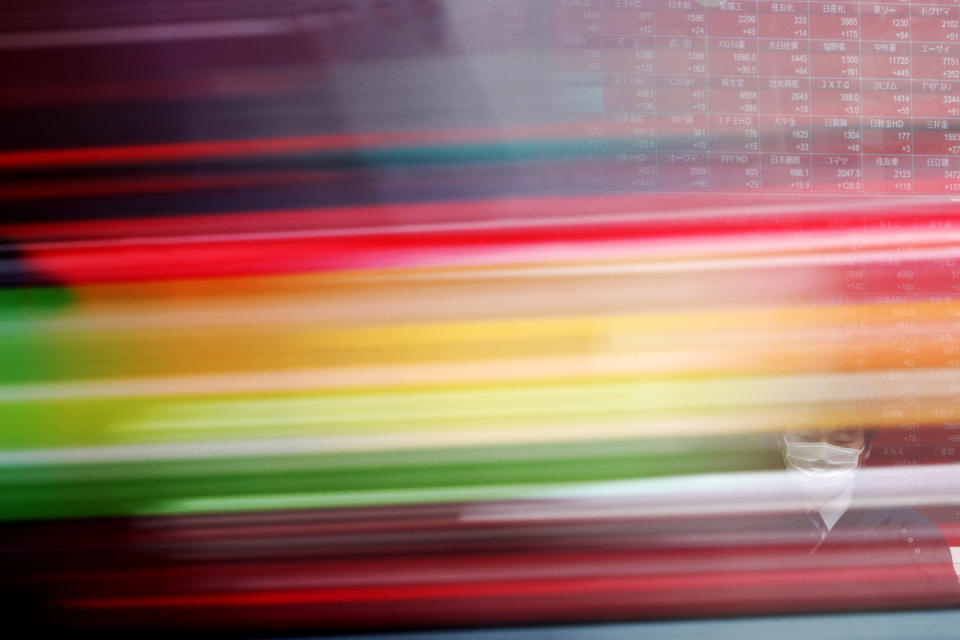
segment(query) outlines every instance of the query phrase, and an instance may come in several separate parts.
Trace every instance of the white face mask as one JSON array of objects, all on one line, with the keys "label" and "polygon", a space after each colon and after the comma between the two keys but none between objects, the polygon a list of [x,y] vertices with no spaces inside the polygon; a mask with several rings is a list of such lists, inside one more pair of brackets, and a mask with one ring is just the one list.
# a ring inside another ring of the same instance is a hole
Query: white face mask
[{"label": "white face mask", "polygon": [[809,498],[817,500],[828,500],[838,495],[851,485],[860,460],[863,449],[855,449],[833,445],[825,442],[792,442],[786,439],[784,457],[792,479]]}]

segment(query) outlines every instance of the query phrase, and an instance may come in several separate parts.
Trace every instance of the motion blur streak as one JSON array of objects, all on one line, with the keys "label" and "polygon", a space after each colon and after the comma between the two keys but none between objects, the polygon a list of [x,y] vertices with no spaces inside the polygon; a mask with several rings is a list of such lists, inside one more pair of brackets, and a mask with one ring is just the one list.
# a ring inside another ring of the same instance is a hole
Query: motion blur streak
[{"label": "motion blur streak", "polygon": [[[926,575],[901,564],[902,557],[893,546],[863,549],[868,530],[847,531],[839,567],[810,568],[805,536],[774,515],[784,513],[783,505],[755,507],[767,498],[783,496],[782,474],[772,474],[764,482],[750,477],[691,478],[688,483],[636,481],[593,486],[588,494],[530,496],[519,502],[380,507],[263,513],[185,516],[142,520],[127,536],[129,548],[144,556],[136,568],[97,549],[109,526],[77,523],[78,544],[95,555],[71,560],[85,571],[50,565],[44,578],[59,589],[71,586],[61,605],[82,619],[105,622],[131,615],[164,628],[185,620],[204,625],[263,625],[278,617],[293,625],[319,619],[329,626],[352,626],[381,614],[395,624],[429,624],[591,619],[597,616],[671,616],[679,614],[727,614],[730,610],[757,612],[857,607],[878,608],[948,602],[950,593],[931,593],[928,584],[941,568],[930,566]],[[882,469],[868,475],[868,489],[879,494],[900,480],[894,472]],[[920,490],[936,493],[947,465],[921,474]],[[698,505],[727,504],[723,509],[697,510]],[[750,523],[751,536],[743,536],[743,519]],[[19,546],[38,546],[22,537]],[[688,518],[675,517],[686,508]]]},{"label": "motion blur streak", "polygon": [[[860,80],[860,62],[844,62],[838,89],[814,86],[821,66],[841,50],[811,53],[820,36],[771,37],[756,33],[827,2],[524,0],[88,0],[9,0],[0,7],[0,50],[6,58],[0,108],[0,602],[37,633],[271,635],[942,607],[960,605],[960,227],[960,109],[953,84],[910,72],[956,73],[957,62],[891,62],[902,55],[853,42],[866,73],[906,72],[883,84]],[[835,456],[819,479],[857,478],[820,510],[780,449],[794,445]],[[755,12],[712,45],[689,29],[721,24],[748,6]],[[770,60],[799,74],[762,88]],[[890,21],[863,1],[854,6],[878,31]],[[955,49],[960,28],[932,35]],[[739,56],[725,73],[714,73],[721,56]],[[652,69],[680,61],[694,71]],[[957,116],[918,115],[943,107]]]},{"label": "motion blur streak", "polygon": [[[913,266],[956,258],[957,220],[948,215],[918,220],[905,216],[864,220],[848,219],[834,212],[832,217],[811,222],[799,217],[779,216],[775,220],[724,216],[694,219],[638,221],[623,218],[605,224],[580,219],[549,220],[532,226],[529,222],[416,225],[379,229],[298,230],[154,237],[149,239],[127,238],[117,241],[50,242],[24,243],[22,259],[27,267],[69,283],[156,280],[362,269],[441,268],[455,266],[485,266],[595,261],[587,264],[568,265],[570,275],[593,273],[597,267],[617,271],[623,261],[639,261],[639,268],[653,272],[687,270],[812,266],[842,267],[898,261]],[[899,266],[880,266],[862,279],[867,287],[896,286]],[[812,274],[808,289],[820,290],[842,279],[844,272]],[[914,293],[937,294],[938,281],[924,279]],[[13,226],[5,231],[13,235],[29,235],[29,228]],[[788,295],[802,283],[789,282]],[[404,212],[387,209],[384,213],[396,215]],[[501,208],[491,202],[494,213]]]},{"label": "motion blur streak", "polygon": [[388,147],[402,151],[425,147],[430,144],[445,144],[456,153],[459,145],[479,142],[488,143],[497,139],[514,143],[523,139],[536,140],[559,141],[563,135],[584,136],[582,125],[556,125],[477,129],[368,133],[361,133],[345,135],[245,140],[232,140],[85,149],[73,149],[9,152],[0,153],[0,167],[19,169],[57,166],[87,166],[103,164],[173,162],[215,158],[234,158],[252,155],[268,154],[277,155],[316,151],[337,151],[358,150]]},{"label": "motion blur streak", "polygon": [[[5,366],[0,390],[2,514],[7,520],[111,516],[69,521],[70,542],[41,520],[10,526],[4,542],[8,561],[68,624],[106,628],[150,625],[164,629],[324,629],[553,621],[922,606],[951,602],[949,593],[931,593],[927,576],[881,548],[864,555],[852,539],[836,567],[808,567],[806,539],[773,516],[800,508],[786,487],[773,434],[786,427],[900,427],[906,413],[891,404],[907,380],[915,390],[908,417],[921,429],[954,419],[956,314],[944,265],[955,257],[952,217],[789,215],[642,217],[612,206],[609,222],[591,223],[529,200],[545,217],[528,221],[498,218],[519,203],[470,202],[457,222],[414,206],[392,209],[424,216],[386,228],[306,227],[314,213],[283,212],[292,225],[271,231],[251,219],[232,234],[202,218],[115,221],[144,235],[96,237],[103,222],[10,227],[10,235],[24,237],[19,264],[67,284],[62,303],[51,307],[28,286],[5,290],[22,303],[0,323]],[[899,468],[867,470],[859,508],[876,508],[895,500],[942,514],[941,530],[960,547],[949,486],[956,481],[956,449],[946,447],[939,465],[917,467],[906,483]],[[895,290],[906,269],[916,274],[910,295],[870,296],[863,291]]]}]

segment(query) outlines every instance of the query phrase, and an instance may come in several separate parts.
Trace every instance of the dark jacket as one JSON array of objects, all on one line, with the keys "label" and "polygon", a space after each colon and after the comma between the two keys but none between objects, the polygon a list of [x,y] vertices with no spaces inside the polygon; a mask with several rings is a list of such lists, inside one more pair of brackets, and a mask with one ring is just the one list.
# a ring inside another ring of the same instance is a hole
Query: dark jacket
[{"label": "dark jacket", "polygon": [[810,555],[811,566],[820,569],[828,569],[836,574],[835,595],[849,607],[920,606],[942,606],[960,603],[960,581],[955,571],[949,547],[940,531],[928,518],[905,506],[873,509],[849,509],[819,544],[814,543]]}]

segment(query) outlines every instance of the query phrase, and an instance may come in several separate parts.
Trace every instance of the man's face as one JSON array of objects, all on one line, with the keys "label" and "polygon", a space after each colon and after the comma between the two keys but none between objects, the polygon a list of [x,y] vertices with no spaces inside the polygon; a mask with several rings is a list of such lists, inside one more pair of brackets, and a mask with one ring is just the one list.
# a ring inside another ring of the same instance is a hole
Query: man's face
[{"label": "man's face", "polygon": [[863,429],[850,429],[826,430],[792,430],[784,433],[782,442],[784,461],[791,479],[806,495],[807,499],[819,503],[825,503],[851,489],[855,473],[864,463],[869,455],[869,450],[866,446],[867,437]]},{"label": "man's face", "polygon": [[854,428],[828,430],[802,429],[790,430],[784,433],[784,445],[788,442],[795,443],[809,443],[824,442],[834,446],[857,450],[862,450],[859,461],[861,467],[869,457],[869,450],[866,446],[866,435],[864,429]]}]

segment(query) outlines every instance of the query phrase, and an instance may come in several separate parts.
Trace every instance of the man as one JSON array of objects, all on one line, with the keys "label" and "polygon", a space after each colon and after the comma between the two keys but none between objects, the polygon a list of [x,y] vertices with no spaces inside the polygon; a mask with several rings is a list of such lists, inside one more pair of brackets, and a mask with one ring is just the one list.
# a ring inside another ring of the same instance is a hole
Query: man
[{"label": "man", "polygon": [[[809,535],[809,554],[811,567],[838,572],[837,596],[849,606],[935,606],[960,603],[960,583],[954,570],[950,550],[940,530],[924,516],[910,508],[896,505],[882,495],[883,481],[869,487],[854,481],[868,472],[859,471],[869,458],[871,443],[877,431],[850,428],[826,431],[796,430],[782,435],[782,451],[790,481],[799,491],[805,509]],[[898,479],[897,470],[885,470],[879,480]]]},{"label": "man", "polygon": [[852,501],[854,473],[868,460],[874,432],[860,429],[842,429],[822,432],[811,430],[790,431],[783,436],[783,454],[790,478],[804,494],[804,501],[814,523],[825,537],[847,511]]}]

